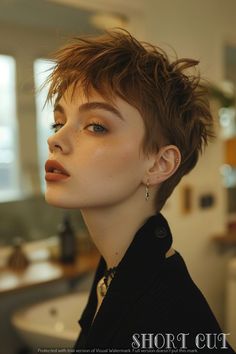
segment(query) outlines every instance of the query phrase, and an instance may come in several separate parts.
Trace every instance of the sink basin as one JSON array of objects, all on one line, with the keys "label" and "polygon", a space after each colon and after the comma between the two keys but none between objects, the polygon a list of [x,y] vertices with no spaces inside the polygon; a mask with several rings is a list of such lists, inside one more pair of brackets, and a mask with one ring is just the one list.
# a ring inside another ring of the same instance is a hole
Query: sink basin
[{"label": "sink basin", "polygon": [[87,302],[89,293],[87,292],[81,292],[65,295],[39,303],[32,305],[29,307],[18,310],[12,317],[12,322],[17,331],[27,345],[37,353],[39,348],[73,348],[74,345],[80,331],[80,327],[78,321]]}]

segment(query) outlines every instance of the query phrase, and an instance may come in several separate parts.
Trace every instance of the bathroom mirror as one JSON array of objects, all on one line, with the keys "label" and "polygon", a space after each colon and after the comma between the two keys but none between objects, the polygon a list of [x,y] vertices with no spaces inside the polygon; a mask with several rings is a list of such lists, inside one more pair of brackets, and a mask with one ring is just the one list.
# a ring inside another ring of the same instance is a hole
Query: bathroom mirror
[{"label": "bathroom mirror", "polygon": [[7,202],[14,200],[23,200],[33,195],[39,196],[42,192],[42,170],[47,149],[46,136],[45,132],[49,126],[45,116],[48,112],[43,111],[43,97],[37,93],[40,85],[46,77],[45,71],[47,67],[44,60],[69,37],[81,34],[94,33],[99,32],[92,24],[90,20],[92,12],[83,9],[70,7],[50,1],[32,0],[0,0],[0,27],[1,31],[0,42],[0,70],[1,74],[0,93],[1,106],[0,111],[0,203]]}]

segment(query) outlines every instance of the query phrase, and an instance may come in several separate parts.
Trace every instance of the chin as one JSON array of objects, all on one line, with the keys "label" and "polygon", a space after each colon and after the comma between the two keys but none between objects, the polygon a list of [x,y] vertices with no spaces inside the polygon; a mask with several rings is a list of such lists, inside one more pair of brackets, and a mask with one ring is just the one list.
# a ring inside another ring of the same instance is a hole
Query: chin
[{"label": "chin", "polygon": [[72,200],[68,198],[68,195],[67,195],[67,199],[64,194],[54,193],[56,192],[51,193],[48,191],[46,191],[44,196],[46,203],[50,205],[58,208],[69,209],[78,209],[80,208],[80,204],[79,206],[77,201],[75,204]]},{"label": "chin", "polygon": [[47,188],[44,196],[47,204],[60,208],[69,209],[85,209],[104,208],[111,207],[121,202],[120,198],[115,197],[111,198],[111,195],[107,196],[101,195],[100,194],[96,195],[90,195],[86,194],[86,197],[83,193],[71,194],[68,190],[67,192],[60,190],[54,190],[50,188]]},{"label": "chin", "polygon": [[57,195],[54,194],[54,195],[51,194],[46,192],[44,198],[45,196],[45,202],[46,200],[47,204],[57,207],[62,208],[67,208],[65,200],[62,199],[64,198],[61,198]]}]

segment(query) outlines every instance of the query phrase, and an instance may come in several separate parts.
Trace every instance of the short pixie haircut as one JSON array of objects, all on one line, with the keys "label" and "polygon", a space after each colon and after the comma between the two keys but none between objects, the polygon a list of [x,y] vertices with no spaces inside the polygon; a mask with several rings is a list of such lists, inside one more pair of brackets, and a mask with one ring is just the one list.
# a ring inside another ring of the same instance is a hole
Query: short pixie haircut
[{"label": "short pixie haircut", "polygon": [[75,89],[78,84],[89,98],[89,91],[92,87],[107,100],[112,100],[116,95],[137,109],[143,118],[145,129],[144,139],[141,146],[145,154],[158,152],[161,147],[169,144],[177,146],[181,154],[181,162],[175,173],[160,185],[155,198],[155,204],[156,212],[160,211],[171,194],[183,176],[187,174],[193,169],[209,140],[215,138],[214,127],[214,121],[210,111],[207,90],[198,72],[187,76],[187,70],[196,66],[200,61],[185,58],[177,59],[171,62],[164,50],[156,46],[136,40],[129,32],[121,29],[116,29],[97,36],[90,36],[76,37],[69,44],[55,52],[52,58],[55,65],[47,81],[49,88],[47,101],[59,100],[70,85]]}]

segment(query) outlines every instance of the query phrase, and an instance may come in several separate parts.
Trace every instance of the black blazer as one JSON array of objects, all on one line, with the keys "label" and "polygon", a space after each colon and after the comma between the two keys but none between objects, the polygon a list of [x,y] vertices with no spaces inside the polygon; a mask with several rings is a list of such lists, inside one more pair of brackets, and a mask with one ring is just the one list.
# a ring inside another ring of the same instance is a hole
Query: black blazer
[{"label": "black blazer", "polygon": [[177,252],[172,256],[165,258],[165,254],[172,244],[172,235],[168,223],[162,214],[159,213],[150,217],[136,233],[132,242],[118,266],[115,276],[110,285],[93,323],[92,322],[97,307],[96,286],[106,269],[105,260],[101,257],[95,276],[87,305],[79,322],[82,330],[74,346],[75,350],[96,348],[105,349],[154,349],[158,350],[195,349],[195,352],[210,353],[234,353],[233,349],[224,340],[225,338],[205,298],[191,278],[181,255]]}]

